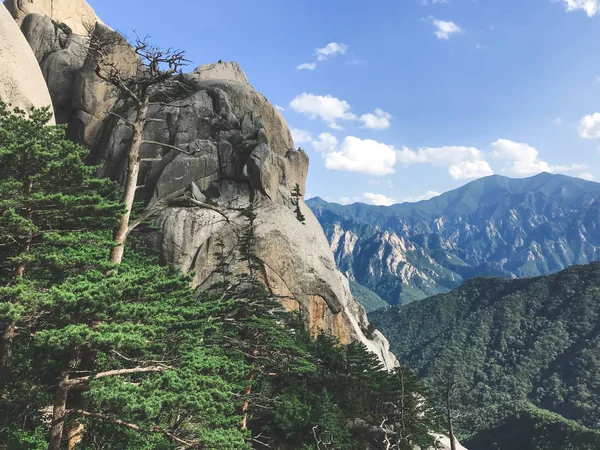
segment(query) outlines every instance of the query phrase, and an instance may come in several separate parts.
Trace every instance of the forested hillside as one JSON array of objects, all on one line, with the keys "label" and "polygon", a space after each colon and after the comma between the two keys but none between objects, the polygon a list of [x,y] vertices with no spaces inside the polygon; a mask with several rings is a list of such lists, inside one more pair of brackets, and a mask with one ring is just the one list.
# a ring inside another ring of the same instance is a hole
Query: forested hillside
[{"label": "forested hillside", "polygon": [[518,413],[529,404],[558,414],[590,429],[600,429],[600,294],[600,262],[582,266],[575,266],[553,275],[524,279],[481,278],[470,280],[456,290],[412,304],[371,314],[372,320],[389,338],[393,351],[427,381],[442,398],[449,395],[457,416],[456,423],[463,434],[468,434],[487,429]]}]

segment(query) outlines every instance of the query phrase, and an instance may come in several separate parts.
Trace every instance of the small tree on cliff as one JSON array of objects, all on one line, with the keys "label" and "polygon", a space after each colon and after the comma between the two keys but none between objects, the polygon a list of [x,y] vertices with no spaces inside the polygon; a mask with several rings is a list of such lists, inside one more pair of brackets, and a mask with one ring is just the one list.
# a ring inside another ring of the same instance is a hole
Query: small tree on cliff
[{"label": "small tree on cliff", "polygon": [[294,212],[295,212],[297,220],[305,225],[306,218],[303,214],[300,208],[299,200],[303,195],[301,192],[300,187],[298,183],[296,183],[291,195],[292,195],[292,204],[295,208]]}]

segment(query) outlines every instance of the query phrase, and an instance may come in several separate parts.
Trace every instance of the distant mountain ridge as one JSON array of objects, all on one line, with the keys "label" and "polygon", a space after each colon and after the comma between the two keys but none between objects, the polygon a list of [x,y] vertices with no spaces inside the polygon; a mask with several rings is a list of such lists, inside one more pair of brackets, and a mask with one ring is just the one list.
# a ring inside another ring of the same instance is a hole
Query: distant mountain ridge
[{"label": "distant mountain ridge", "polygon": [[319,198],[310,199],[307,203],[322,224],[341,271],[351,279],[372,290],[392,305],[406,303],[451,290],[466,280],[479,276],[499,276],[511,278],[541,275],[558,271],[574,264],[583,264],[600,259],[600,184],[562,175],[542,173],[529,178],[515,179],[496,175],[479,179],[429,200],[388,206],[376,206],[359,203],[344,205],[329,203]]}]

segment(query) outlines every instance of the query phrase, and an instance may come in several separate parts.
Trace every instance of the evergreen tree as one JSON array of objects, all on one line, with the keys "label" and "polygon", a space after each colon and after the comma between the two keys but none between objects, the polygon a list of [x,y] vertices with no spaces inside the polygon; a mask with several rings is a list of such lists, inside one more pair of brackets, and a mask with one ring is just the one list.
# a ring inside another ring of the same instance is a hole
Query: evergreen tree
[{"label": "evergreen tree", "polygon": [[301,211],[299,201],[303,194],[301,193],[299,184],[296,183],[291,195],[293,196],[291,201],[293,206],[295,206],[295,210],[294,210],[297,220],[305,225],[306,218]]},{"label": "evergreen tree", "polygon": [[79,243],[106,242],[106,238],[93,232],[114,225],[116,216],[122,211],[115,185],[107,180],[92,177],[95,168],[84,165],[85,149],[65,139],[65,127],[47,125],[51,115],[48,108],[34,109],[29,117],[17,109],[11,111],[0,100],[0,321],[2,325],[0,340],[0,393],[8,382],[12,357],[12,342],[17,332],[26,330],[29,323],[35,319],[36,297],[30,294],[33,285],[47,284],[60,279],[67,269],[74,271],[94,260],[83,256],[77,247]]}]

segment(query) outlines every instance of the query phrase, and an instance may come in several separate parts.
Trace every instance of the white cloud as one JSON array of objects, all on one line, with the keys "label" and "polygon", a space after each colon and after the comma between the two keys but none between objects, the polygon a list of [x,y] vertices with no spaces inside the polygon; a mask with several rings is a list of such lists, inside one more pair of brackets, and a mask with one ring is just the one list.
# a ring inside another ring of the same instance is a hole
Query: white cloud
[{"label": "white cloud", "polygon": [[468,160],[478,160],[483,159],[484,155],[481,151],[474,147],[456,146],[445,146],[434,148],[429,147],[419,148],[416,152],[406,147],[397,152],[398,160],[406,165],[417,163],[430,163],[435,165],[444,166],[452,164],[456,164]]},{"label": "white cloud", "polygon": [[333,151],[329,151],[325,155],[325,164],[328,170],[342,170],[365,173],[373,175],[386,175],[394,173],[394,167],[396,163],[396,153],[393,147],[387,145],[376,141],[367,139],[363,140],[353,136],[349,136],[344,139],[339,149]]},{"label": "white cloud", "polygon": [[367,193],[362,194],[362,198],[368,203],[373,205],[384,206],[389,206],[397,202],[395,200],[382,194],[379,194],[367,192]]},{"label": "white cloud", "polygon": [[390,124],[391,114],[386,112],[381,109],[377,108],[373,113],[364,114],[359,118],[363,123],[363,128],[376,129],[385,129],[389,128]]},{"label": "white cloud", "polygon": [[313,141],[313,146],[317,151],[324,152],[332,152],[336,150],[338,142],[335,136],[329,133],[325,132],[320,134],[318,140]]},{"label": "white cloud", "polygon": [[355,120],[356,116],[350,111],[351,107],[347,101],[336,98],[330,95],[324,96],[302,93],[291,101],[290,106],[294,111],[308,116],[312,119],[320,118],[327,123],[334,129],[339,129],[339,125],[335,122],[339,120]]},{"label": "white cloud", "polygon": [[556,125],[561,125],[563,123],[563,119],[561,118],[554,118],[552,122]]},{"label": "white cloud", "polygon": [[344,55],[349,47],[346,45],[335,42],[331,42],[324,47],[316,49],[315,52],[317,56],[318,61],[324,61],[339,54]]},{"label": "white cloud", "polygon": [[455,179],[471,179],[485,176],[492,175],[493,171],[490,166],[485,160],[485,154],[475,147],[457,146],[445,146],[436,148],[426,147],[414,151],[406,147],[397,152],[398,161],[406,165],[425,163],[432,164],[438,166],[448,166],[450,176]]},{"label": "white cloud", "polygon": [[343,197],[339,199],[339,203],[343,205],[346,205],[350,203],[351,201],[352,200],[348,197]]},{"label": "white cloud", "polygon": [[279,111],[285,111],[285,108],[281,106],[277,105],[275,105],[275,108]]},{"label": "white cloud", "polygon": [[310,142],[313,140],[310,132],[303,130],[295,128],[291,128],[290,131],[295,144]]},{"label": "white cloud", "polygon": [[451,21],[445,21],[433,18],[432,19],[432,23],[436,29],[435,34],[438,38],[444,40],[448,40],[453,34],[462,33],[463,31],[458,25]]},{"label": "white cloud", "polygon": [[579,128],[579,134],[582,138],[591,139],[596,139],[600,138],[600,113],[596,113],[584,116],[581,120]]},{"label": "white cloud", "polygon": [[590,18],[597,14],[600,10],[600,0],[562,0],[562,3],[565,5],[567,12],[570,12],[578,10],[584,10]]},{"label": "white cloud", "polygon": [[442,194],[441,193],[434,191],[430,190],[425,193],[425,194],[411,197],[407,197],[402,201],[405,202],[413,203],[430,199],[438,196]]},{"label": "white cloud", "polygon": [[481,160],[475,161],[463,161],[457,164],[454,164],[449,167],[449,173],[452,178],[456,180],[466,180],[475,179],[487,176],[493,175],[494,173],[488,162]]},{"label": "white cloud", "polygon": [[575,170],[582,170],[588,167],[586,165],[578,164],[574,164],[570,166],[551,165],[547,162],[540,159],[538,150],[527,144],[504,139],[499,139],[491,144],[494,158],[510,161],[508,170],[517,175],[526,176],[533,175],[542,172],[556,173],[557,172],[565,172]]},{"label": "white cloud", "polygon": [[591,173],[587,172],[585,173],[581,173],[578,177],[588,181],[593,181],[595,180],[595,176]]},{"label": "white cloud", "polygon": [[316,63],[304,63],[299,65],[295,68],[298,70],[307,70],[311,71],[316,69],[317,65]]},{"label": "white cloud", "polygon": [[448,0],[420,0],[420,4],[423,6],[426,6],[430,4],[432,5],[444,3],[448,3]]}]

